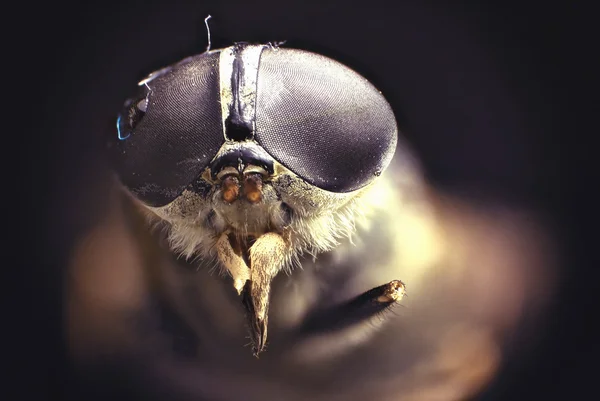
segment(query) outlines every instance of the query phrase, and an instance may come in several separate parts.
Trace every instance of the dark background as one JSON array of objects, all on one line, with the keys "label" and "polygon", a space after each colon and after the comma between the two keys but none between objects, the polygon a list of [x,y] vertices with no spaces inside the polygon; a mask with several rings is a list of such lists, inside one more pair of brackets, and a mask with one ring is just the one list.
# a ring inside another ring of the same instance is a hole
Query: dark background
[{"label": "dark background", "polygon": [[139,80],[153,70],[206,49],[204,17],[210,13],[213,48],[225,47],[236,41],[261,42],[287,40],[286,46],[316,51],[336,59],[359,71],[381,89],[396,111],[400,128],[423,162],[429,180],[439,188],[475,199],[493,198],[533,209],[548,222],[550,233],[557,238],[561,278],[542,337],[526,359],[509,361],[481,399],[487,400],[576,400],[594,397],[597,377],[598,266],[594,244],[598,237],[593,218],[598,181],[585,176],[594,170],[591,161],[592,141],[599,127],[586,125],[584,117],[597,114],[598,102],[593,86],[592,55],[597,52],[593,14],[574,1],[562,4],[489,2],[484,5],[460,3],[396,2],[256,2],[199,2],[128,3],[24,4],[22,12],[5,12],[15,26],[3,34],[15,56],[5,59],[4,87],[11,93],[4,120],[6,188],[8,234],[18,241],[8,249],[5,268],[11,275],[7,287],[8,320],[3,326],[10,339],[2,343],[8,352],[8,381],[18,392],[6,399],[61,399],[69,385],[61,329],[62,275],[71,241],[93,223],[98,210],[79,206],[103,196],[92,183],[100,174],[102,162],[99,151],[114,130],[114,117]]}]

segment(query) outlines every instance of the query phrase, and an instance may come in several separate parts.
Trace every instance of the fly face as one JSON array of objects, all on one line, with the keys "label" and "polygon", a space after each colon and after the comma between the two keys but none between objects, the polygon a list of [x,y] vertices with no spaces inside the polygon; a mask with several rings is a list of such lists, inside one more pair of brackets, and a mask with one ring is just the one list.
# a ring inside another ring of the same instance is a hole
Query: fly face
[{"label": "fly face", "polygon": [[[237,45],[191,57],[151,75],[141,82],[139,94],[127,102],[117,121],[118,139],[113,145],[117,173],[124,187],[151,214],[169,225],[169,242],[173,250],[188,257],[215,258],[221,268],[229,273],[246,309],[255,355],[263,350],[266,343],[271,280],[282,270],[290,272],[302,254],[316,255],[334,248],[339,238],[348,236],[353,232],[355,216],[361,212],[360,198],[391,162],[397,142],[397,127],[391,108],[378,90],[356,72],[328,58],[308,52],[265,45]],[[394,282],[369,292],[349,307],[365,312],[373,309],[368,305],[387,305],[403,293],[405,285]]]}]

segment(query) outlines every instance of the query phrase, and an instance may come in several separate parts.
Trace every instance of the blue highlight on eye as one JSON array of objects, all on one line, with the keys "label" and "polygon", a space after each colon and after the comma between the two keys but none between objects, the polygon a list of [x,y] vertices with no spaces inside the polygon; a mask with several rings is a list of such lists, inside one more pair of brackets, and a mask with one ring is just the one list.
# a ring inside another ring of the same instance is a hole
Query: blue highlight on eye
[{"label": "blue highlight on eye", "polygon": [[130,132],[127,136],[123,137],[122,138],[121,131],[120,123],[121,121],[121,115],[119,115],[117,119],[116,125],[117,127],[118,138],[119,140],[123,140],[127,139],[130,135]]}]

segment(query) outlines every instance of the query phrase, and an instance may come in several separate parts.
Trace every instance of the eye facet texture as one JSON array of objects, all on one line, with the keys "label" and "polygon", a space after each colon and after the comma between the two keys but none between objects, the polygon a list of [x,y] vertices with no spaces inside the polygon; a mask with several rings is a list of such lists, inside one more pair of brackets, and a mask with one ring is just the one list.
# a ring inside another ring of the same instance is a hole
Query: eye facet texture
[{"label": "eye facet texture", "polygon": [[316,54],[292,49],[265,49],[261,56],[257,85],[256,130],[256,139],[274,158],[305,180],[319,188],[335,192],[349,192],[360,188],[373,180],[388,164],[393,156],[397,139],[397,128],[392,110],[382,95],[364,78],[340,63]]},{"label": "eye facet texture", "polygon": [[215,156],[223,141],[221,113],[219,93],[218,65],[219,57],[218,53],[207,53],[189,59],[146,83],[149,90],[145,114],[133,129],[130,136],[118,143],[118,170],[122,182],[136,196],[151,206],[160,206],[171,202],[196,178]]},{"label": "eye facet texture", "polygon": [[[238,94],[235,101],[253,106],[248,126],[255,130],[245,138],[234,138],[242,147],[245,142],[254,141],[272,157],[311,185],[333,192],[348,192],[362,188],[376,178],[391,161],[397,142],[397,128],[392,110],[380,92],[364,78],[349,68],[329,58],[302,50],[275,48],[269,46],[237,44],[234,48],[237,56],[232,58],[223,57],[225,50],[208,52],[188,58],[145,80],[140,87],[142,94],[130,100],[118,120],[117,171],[123,184],[139,199],[151,206],[161,206],[171,202],[208,167],[227,138],[223,131],[230,116],[222,104],[227,101],[222,94]],[[250,83],[219,75],[231,75],[233,70],[240,76],[257,78]],[[224,65],[234,59],[235,67]]]}]

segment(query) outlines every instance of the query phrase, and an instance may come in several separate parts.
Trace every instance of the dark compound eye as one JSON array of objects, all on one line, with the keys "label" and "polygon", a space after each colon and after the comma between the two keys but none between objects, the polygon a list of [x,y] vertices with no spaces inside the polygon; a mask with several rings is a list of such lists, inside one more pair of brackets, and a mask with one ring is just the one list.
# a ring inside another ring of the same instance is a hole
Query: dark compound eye
[{"label": "dark compound eye", "polygon": [[142,94],[133,98],[118,119],[118,143],[114,144],[117,150],[116,165],[121,181],[139,199],[152,206],[161,206],[171,202],[207,167],[224,141],[222,126],[219,85],[219,52],[203,54],[193,57],[166,69],[146,80],[139,87]]},{"label": "dark compound eye", "polygon": [[331,59],[309,52],[291,49],[267,49],[262,52],[257,82],[256,117],[256,138],[259,144],[277,160],[309,183],[323,189],[334,192],[347,192],[359,189],[375,179],[391,161],[397,143],[397,128],[393,112],[381,93],[364,78],[349,68]]},{"label": "dark compound eye", "polygon": [[171,202],[209,166],[213,172],[224,163],[232,163],[222,154],[214,159],[224,143],[235,144],[239,157],[260,151],[269,166],[276,160],[310,184],[330,192],[348,192],[362,188],[378,177],[391,161],[397,142],[397,128],[393,112],[381,93],[363,77],[347,67],[329,58],[305,51],[258,45],[238,44],[230,48],[205,53],[185,59],[152,75],[141,83],[138,94],[130,100],[117,120],[116,167],[122,182],[134,195],[151,206],[161,206]]}]

